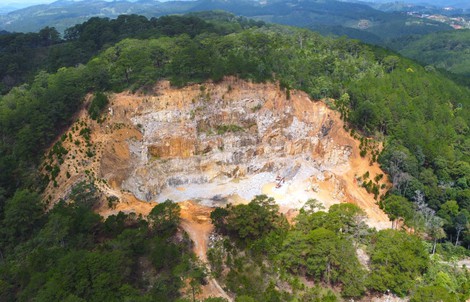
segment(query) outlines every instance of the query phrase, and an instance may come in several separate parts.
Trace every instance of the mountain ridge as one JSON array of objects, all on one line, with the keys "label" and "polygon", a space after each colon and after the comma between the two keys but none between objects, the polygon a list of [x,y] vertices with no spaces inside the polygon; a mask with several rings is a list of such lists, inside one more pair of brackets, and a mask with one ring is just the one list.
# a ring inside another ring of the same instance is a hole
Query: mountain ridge
[{"label": "mountain ridge", "polygon": [[[307,27],[311,29],[321,29],[323,33],[335,34],[348,33],[355,29],[364,33],[363,38],[365,42],[375,42],[404,34],[395,28],[406,28],[408,34],[430,32],[451,29],[446,25],[428,20],[422,20],[401,14],[393,13],[386,13],[375,9],[366,4],[336,1],[300,1],[296,0],[284,1],[271,1],[261,4],[255,1],[231,1],[197,0],[195,1],[182,1],[160,2],[143,1],[131,2],[123,1],[115,2],[95,1],[85,4],[81,2],[67,2],[61,7],[61,2],[55,2],[49,6],[45,5],[32,7],[5,15],[0,17],[0,27],[10,31],[36,31],[46,26],[52,26],[62,31],[93,16],[109,17],[114,18],[120,14],[142,14],[148,17],[156,17],[166,14],[177,14],[207,10],[224,10],[235,14],[270,22]],[[345,28],[343,30],[335,29],[337,27]],[[384,25],[385,29],[379,29]],[[358,33],[355,37],[361,37]],[[367,35],[371,35],[368,40]]]}]

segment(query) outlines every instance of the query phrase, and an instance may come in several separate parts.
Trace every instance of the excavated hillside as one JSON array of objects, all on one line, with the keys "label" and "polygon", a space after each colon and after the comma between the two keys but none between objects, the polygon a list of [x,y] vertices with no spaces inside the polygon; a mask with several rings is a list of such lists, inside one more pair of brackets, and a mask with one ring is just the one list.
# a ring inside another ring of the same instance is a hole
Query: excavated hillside
[{"label": "excavated hillside", "polygon": [[[368,224],[379,229],[390,226],[388,218],[378,207],[373,195],[360,186],[366,173],[371,180],[385,173],[368,156],[360,157],[359,142],[346,131],[338,113],[329,109],[324,102],[311,100],[304,92],[290,91],[289,96],[275,84],[256,84],[232,78],[216,84],[193,85],[182,88],[173,88],[165,81],[158,83],[152,93],[142,94],[123,93],[110,95],[109,107],[100,123],[91,120],[84,109],[80,114],[77,121],[62,138],[61,144],[68,153],[58,160],[51,156],[44,166],[56,167],[57,175],[46,190],[51,203],[67,195],[72,185],[85,178],[92,179],[106,196],[116,196],[120,201],[113,210],[104,205],[100,211],[105,215],[119,211],[147,213],[152,206],[150,202],[159,202],[169,199],[178,202],[192,200],[195,205],[211,207],[250,201],[255,195],[264,194],[274,197],[284,211],[299,209],[310,197],[321,201],[327,208],[335,203],[350,202],[358,205],[366,211]],[[386,185],[383,178],[374,182],[383,189]]]},{"label": "excavated hillside", "polygon": [[[309,198],[314,198],[322,202],[326,208],[336,203],[349,202],[359,205],[367,214],[366,223],[378,229],[390,227],[389,218],[378,208],[375,197],[360,184],[367,183],[376,187],[376,196],[382,195],[388,186],[384,173],[372,159],[369,153],[361,158],[361,143],[346,131],[338,113],[329,109],[323,101],[313,101],[303,92],[282,90],[275,84],[256,84],[228,77],[223,82],[174,88],[164,81],[157,84],[151,93],[143,94],[122,93],[109,95],[110,103],[99,123],[90,118],[85,107],[78,115],[76,122],[62,136],[47,154],[43,168],[50,181],[45,193],[51,206],[61,198],[66,198],[74,185],[82,181],[92,181],[103,194],[102,203],[95,209],[104,217],[121,212],[147,215],[156,203],[169,199],[181,203],[182,227],[194,242],[194,251],[202,261],[207,261],[206,253],[210,235],[213,230],[209,217],[212,207],[233,203],[246,203],[259,193],[274,197],[290,220]],[[210,278],[201,291],[200,298],[217,296],[232,300],[214,278]],[[90,103],[91,95],[84,104]]]}]

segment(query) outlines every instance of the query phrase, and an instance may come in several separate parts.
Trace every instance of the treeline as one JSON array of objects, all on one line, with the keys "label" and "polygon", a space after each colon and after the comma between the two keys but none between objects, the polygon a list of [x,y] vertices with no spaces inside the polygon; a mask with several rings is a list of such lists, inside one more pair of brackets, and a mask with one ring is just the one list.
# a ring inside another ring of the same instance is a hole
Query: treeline
[{"label": "treeline", "polygon": [[[449,301],[464,301],[470,294],[470,278],[468,271],[440,262],[439,258],[430,258],[425,245],[417,236],[391,229],[378,231],[368,228],[364,221],[366,214],[357,206],[347,203],[332,205],[328,211],[324,211],[321,203],[310,199],[300,211],[292,226],[288,224],[285,216],[280,213],[274,199],[261,195],[252,200],[249,204],[216,208],[210,217],[219,235],[208,252],[208,256],[213,273],[231,291],[237,295],[237,301],[339,301],[359,298],[365,294],[384,293],[394,294],[401,297],[410,296],[412,302]],[[313,282],[315,286],[307,286],[305,281]]]},{"label": "treeline", "polygon": [[[0,35],[0,93],[5,95],[12,87],[25,82],[31,82],[38,71],[42,70],[53,73],[62,67],[69,67],[87,63],[89,59],[100,51],[123,39],[131,37],[141,39],[155,38],[163,36],[176,36],[184,33],[192,37],[202,33],[208,33],[225,34],[256,26],[262,26],[263,22],[250,20],[224,13],[215,14],[208,12],[203,12],[184,16],[166,16],[148,19],[144,16],[132,15],[122,15],[115,19],[93,17],[85,22],[66,29],[63,36],[53,27],[45,27],[37,33],[7,33]],[[203,20],[198,16],[213,19],[210,23]]]}]

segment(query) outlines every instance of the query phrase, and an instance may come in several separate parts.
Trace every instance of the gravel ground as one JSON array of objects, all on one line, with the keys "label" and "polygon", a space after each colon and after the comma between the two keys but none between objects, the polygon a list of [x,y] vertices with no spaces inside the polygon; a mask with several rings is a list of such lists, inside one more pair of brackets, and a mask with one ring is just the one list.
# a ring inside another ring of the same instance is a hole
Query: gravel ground
[{"label": "gravel ground", "polygon": [[265,194],[276,199],[278,204],[292,208],[300,208],[310,198],[316,198],[316,193],[311,190],[306,190],[309,188],[308,181],[311,176],[322,173],[312,165],[302,164],[297,163],[285,169],[286,175],[292,177],[285,182],[280,188],[276,188],[276,175],[283,175],[284,170],[278,173],[266,172],[250,175],[238,179],[218,178],[208,183],[200,184],[189,184],[179,187],[168,187],[161,192],[156,201],[161,202],[168,199],[178,202],[193,199],[198,200],[201,204],[209,206],[218,206],[223,205],[231,200],[233,196],[237,196],[246,201],[252,200],[256,195]]}]

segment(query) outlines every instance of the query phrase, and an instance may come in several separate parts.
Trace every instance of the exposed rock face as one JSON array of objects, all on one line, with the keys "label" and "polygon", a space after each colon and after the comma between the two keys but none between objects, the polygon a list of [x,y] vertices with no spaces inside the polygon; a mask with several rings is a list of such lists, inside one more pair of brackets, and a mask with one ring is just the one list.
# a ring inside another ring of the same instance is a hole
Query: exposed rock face
[{"label": "exposed rock face", "polygon": [[388,220],[375,204],[374,199],[355,183],[354,176],[370,171],[372,176],[383,172],[375,165],[369,166],[368,159],[362,159],[359,155],[358,143],[344,129],[339,114],[331,110],[321,101],[312,101],[305,93],[292,91],[288,100],[285,93],[274,84],[255,84],[233,79],[228,79],[217,84],[194,85],[179,89],[170,87],[168,82],[160,82],[152,95],[119,94],[112,96],[112,102],[106,121],[99,125],[95,123],[92,128],[92,138],[104,147],[96,152],[98,160],[89,167],[99,178],[103,178],[112,190],[129,192],[139,199],[146,201],[162,201],[168,198],[177,201],[194,199],[208,205],[218,205],[230,202],[250,201],[257,194],[266,194],[274,197],[281,204],[291,208],[300,208],[308,198],[316,198],[328,206],[335,203],[347,201],[354,202],[363,207],[371,217],[380,222]]},{"label": "exposed rock face", "polygon": [[[132,123],[142,131],[142,139],[132,143],[129,166],[136,167],[122,183],[122,188],[129,190],[139,198],[148,201],[166,198],[164,191],[188,185],[202,185],[212,182],[227,182],[242,177],[248,177],[262,173],[268,173],[266,181],[274,181],[277,175],[291,181],[301,169],[314,175],[325,169],[339,169],[346,168],[352,149],[351,144],[336,141],[330,134],[340,132],[343,137],[347,136],[337,115],[320,102],[312,102],[304,93],[294,93],[289,100],[275,85],[257,85],[234,81],[237,90],[229,88],[230,83],[226,82],[218,85],[194,86],[179,90],[172,90],[167,83],[161,83],[155,91],[166,91],[158,96],[152,96],[130,116]],[[188,196],[182,193],[182,198],[196,198],[207,199],[211,196]],[[101,170],[102,175],[106,175],[111,171]]]},{"label": "exposed rock face", "polygon": [[153,145],[148,145],[148,152],[150,156],[159,159],[187,158],[191,157],[195,155],[196,148],[196,143],[194,140],[175,136],[177,137],[169,137]]}]

